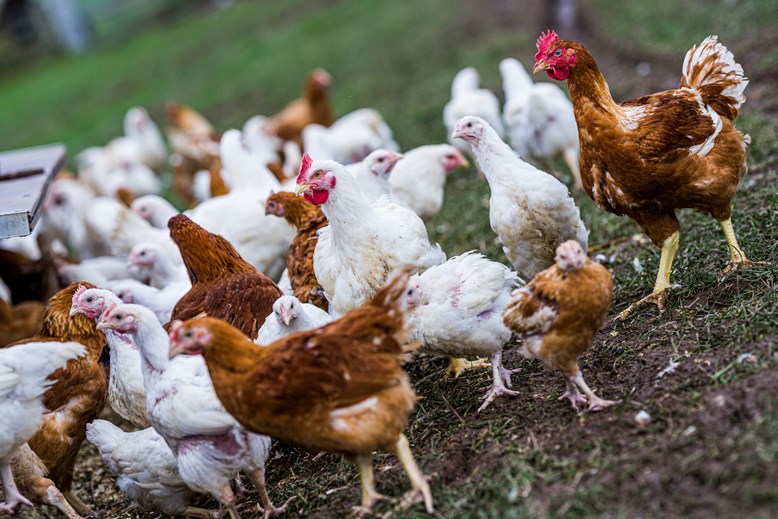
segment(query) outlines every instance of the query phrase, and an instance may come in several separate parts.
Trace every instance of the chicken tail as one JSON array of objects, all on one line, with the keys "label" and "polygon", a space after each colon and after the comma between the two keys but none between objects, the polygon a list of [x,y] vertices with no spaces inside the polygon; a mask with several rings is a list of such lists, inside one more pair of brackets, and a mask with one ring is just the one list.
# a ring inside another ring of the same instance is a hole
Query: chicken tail
[{"label": "chicken tail", "polygon": [[693,46],[688,52],[684,60],[680,88],[691,88],[699,91],[705,104],[713,108],[718,114],[731,120],[736,118],[740,108],[745,99],[743,93],[749,82],[745,76],[742,66],[736,62],[734,56],[725,46],[718,42],[716,35],[707,37],[699,46]]}]

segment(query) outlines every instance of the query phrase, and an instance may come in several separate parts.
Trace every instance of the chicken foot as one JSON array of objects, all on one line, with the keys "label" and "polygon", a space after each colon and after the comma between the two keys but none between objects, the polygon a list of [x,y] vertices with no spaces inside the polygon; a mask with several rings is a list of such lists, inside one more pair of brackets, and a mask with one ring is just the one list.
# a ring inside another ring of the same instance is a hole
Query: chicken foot
[{"label": "chicken foot", "polygon": [[191,506],[187,506],[182,514],[185,517],[191,517],[201,519],[220,519],[223,515],[224,510],[214,510]]},{"label": "chicken foot", "polygon": [[616,319],[623,320],[629,316],[642,306],[649,304],[654,304],[659,308],[660,312],[664,311],[666,300],[666,290],[671,286],[670,281],[670,275],[673,261],[679,246],[680,234],[677,230],[669,237],[664,242],[661,250],[660,263],[654,288],[652,294],[634,303],[618,315]]},{"label": "chicken foot", "polygon": [[409,495],[414,503],[420,496],[425,504],[426,511],[431,514],[434,513],[433,501],[431,491],[428,482],[416,463],[407,439],[404,434],[401,433],[395,448],[395,452],[411,482],[413,489]]},{"label": "chicken foot", "polygon": [[745,253],[740,247],[737,241],[732,224],[731,217],[729,219],[719,222],[728,243],[731,254],[731,260],[727,267],[724,269],[723,274],[726,275],[741,266],[745,267],[752,266],[765,266],[771,264],[768,262],[757,262],[748,260]]},{"label": "chicken foot", "polygon": [[487,368],[490,367],[490,363],[486,359],[480,358],[473,361],[470,361],[464,358],[449,357],[449,365],[447,369],[447,375],[456,379],[463,373],[468,370],[473,369]]},{"label": "chicken foot", "polygon": [[259,491],[263,510],[263,519],[269,519],[285,512],[289,503],[295,497],[293,497],[288,500],[280,507],[275,507],[270,498],[267,491],[264,470],[260,469],[248,474],[252,482]]},{"label": "chicken foot", "polygon": [[377,492],[375,486],[372,455],[362,456],[357,456],[355,460],[358,466],[360,473],[360,478],[362,489],[362,495],[360,507],[355,507],[356,516],[361,517],[372,512],[372,510],[376,503],[383,500],[392,500],[394,499]]},{"label": "chicken foot", "polygon": [[[502,395],[509,396],[517,396],[519,392],[507,389],[506,385],[510,387],[510,374],[513,371],[505,369],[502,365],[502,352],[501,350],[494,353],[490,358],[493,374],[493,385],[483,397],[484,403],[479,407],[478,412],[485,410],[495,398]],[[507,372],[507,377],[505,376]]]},{"label": "chicken foot", "polygon": [[618,403],[618,401],[605,400],[597,396],[589,387],[586,383],[580,370],[577,370],[577,374],[568,377],[568,380],[580,389],[587,397],[589,404],[589,411],[596,411],[604,409]]},{"label": "chicken foot", "polygon": [[580,392],[575,384],[572,380],[572,378],[566,377],[567,391],[556,400],[560,401],[565,399],[569,400],[573,408],[576,412],[579,411],[579,405],[588,403],[588,400]]},{"label": "chicken foot", "polygon": [[31,507],[34,505],[20,493],[15,483],[9,463],[3,463],[0,467],[0,477],[1,477],[6,500],[5,502],[0,502],[0,515],[8,515],[13,514],[19,505],[26,505]]}]

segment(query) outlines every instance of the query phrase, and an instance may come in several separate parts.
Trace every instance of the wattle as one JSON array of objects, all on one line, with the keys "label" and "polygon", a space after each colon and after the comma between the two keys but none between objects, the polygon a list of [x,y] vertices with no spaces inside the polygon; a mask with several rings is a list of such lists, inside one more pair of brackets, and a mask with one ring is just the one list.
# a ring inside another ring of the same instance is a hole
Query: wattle
[{"label": "wattle", "polygon": [[305,193],[304,198],[307,202],[315,205],[319,205],[324,204],[327,200],[329,195],[329,191],[325,190],[320,190],[312,189],[310,193]]},{"label": "wattle", "polygon": [[559,68],[554,68],[547,70],[548,76],[552,79],[563,81],[567,79],[570,73],[569,67],[561,67]]}]

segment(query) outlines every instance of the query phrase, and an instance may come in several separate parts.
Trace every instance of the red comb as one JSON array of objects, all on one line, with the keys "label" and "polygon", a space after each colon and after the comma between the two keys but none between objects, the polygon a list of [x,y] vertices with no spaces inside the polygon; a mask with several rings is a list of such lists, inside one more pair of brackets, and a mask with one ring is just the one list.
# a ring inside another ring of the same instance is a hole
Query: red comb
[{"label": "red comb", "polygon": [[303,182],[305,176],[309,170],[311,166],[313,161],[309,154],[305,153],[301,160],[301,166],[299,174],[297,178],[297,185]]},{"label": "red comb", "polygon": [[81,285],[79,285],[73,296],[72,301],[77,301],[83,293],[87,290],[85,286]]},{"label": "red comb", "polygon": [[105,318],[113,309],[117,307],[117,303],[113,303],[104,311],[101,317],[101,320]]},{"label": "red comb", "polygon": [[558,35],[554,31],[549,29],[546,33],[542,33],[540,37],[537,40],[536,45],[538,52],[535,56],[536,61],[543,58],[552,44],[559,39]]}]

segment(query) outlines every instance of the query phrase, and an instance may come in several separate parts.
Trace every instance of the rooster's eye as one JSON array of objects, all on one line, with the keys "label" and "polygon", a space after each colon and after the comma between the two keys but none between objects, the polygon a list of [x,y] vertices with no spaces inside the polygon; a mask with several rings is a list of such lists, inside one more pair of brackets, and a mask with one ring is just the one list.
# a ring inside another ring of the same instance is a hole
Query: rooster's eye
[{"label": "rooster's eye", "polygon": [[558,57],[562,55],[562,49],[560,48],[555,51],[553,55],[556,57]]},{"label": "rooster's eye", "polygon": [[317,179],[322,177],[322,172],[320,171],[318,171],[314,173],[313,177]]}]

